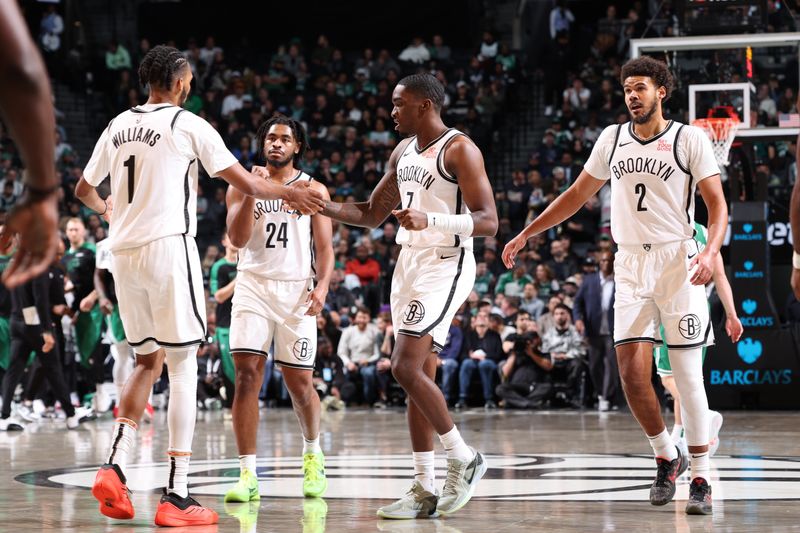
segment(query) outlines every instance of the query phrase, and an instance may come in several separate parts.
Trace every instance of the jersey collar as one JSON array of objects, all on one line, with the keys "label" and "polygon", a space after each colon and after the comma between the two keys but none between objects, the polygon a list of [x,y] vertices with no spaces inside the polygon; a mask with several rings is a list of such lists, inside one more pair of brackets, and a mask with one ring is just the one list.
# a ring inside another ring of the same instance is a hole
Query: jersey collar
[{"label": "jersey collar", "polygon": [[633,122],[631,121],[628,123],[629,127],[629,133],[631,137],[641,145],[646,145],[660,138],[668,132],[672,126],[674,122],[673,120],[670,120],[666,126],[662,131],[646,140],[641,139],[635,132],[633,126]]}]

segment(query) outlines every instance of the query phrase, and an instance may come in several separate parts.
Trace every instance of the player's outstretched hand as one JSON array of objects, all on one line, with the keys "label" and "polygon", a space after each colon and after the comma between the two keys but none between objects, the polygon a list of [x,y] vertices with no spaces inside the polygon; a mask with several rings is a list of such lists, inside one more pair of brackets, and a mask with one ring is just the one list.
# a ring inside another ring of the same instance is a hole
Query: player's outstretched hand
[{"label": "player's outstretched hand", "polygon": [[710,281],[714,271],[714,259],[710,254],[704,251],[695,256],[691,261],[689,265],[689,270],[696,269],[690,280],[693,285],[705,285]]},{"label": "player's outstretched hand", "polygon": [[325,202],[320,192],[317,191],[310,187],[311,181],[297,181],[288,187],[289,189],[288,199],[284,202],[289,207],[305,215],[312,215],[317,213],[324,208]]},{"label": "player's outstretched hand", "polygon": [[728,316],[726,319],[725,329],[732,342],[738,342],[743,332],[743,327],[740,320],[737,316]]},{"label": "player's outstretched hand", "polygon": [[18,234],[18,244],[13,260],[2,276],[3,280],[7,287],[12,288],[22,284],[38,276],[48,268],[54,259],[58,243],[58,212],[56,195],[40,200],[21,199],[7,217],[3,232],[0,236],[0,243],[7,247],[14,235]]},{"label": "player's outstretched hand", "polygon": [[310,304],[304,315],[311,316],[315,316],[320,313],[324,305],[327,294],[327,290],[322,290],[322,287],[318,287],[309,293],[306,303]]},{"label": "player's outstretched hand", "polygon": [[395,210],[391,212],[397,219],[400,225],[407,230],[412,231],[419,231],[428,227],[428,221],[427,214],[417,210],[409,208],[405,208],[407,209]]},{"label": "player's outstretched hand", "polygon": [[506,267],[510,269],[513,268],[517,254],[527,245],[527,239],[522,232],[510,241],[505,246],[502,253],[502,260]]}]

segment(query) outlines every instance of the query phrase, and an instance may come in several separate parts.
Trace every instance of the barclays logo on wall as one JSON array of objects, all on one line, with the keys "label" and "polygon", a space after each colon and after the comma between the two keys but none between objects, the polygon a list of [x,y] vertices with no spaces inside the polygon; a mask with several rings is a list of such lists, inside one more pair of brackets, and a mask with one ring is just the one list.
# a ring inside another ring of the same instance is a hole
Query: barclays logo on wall
[{"label": "barclays logo on wall", "polygon": [[741,308],[744,313],[740,318],[742,325],[748,327],[772,327],[776,324],[773,316],[760,316],[755,314],[758,309],[758,304],[756,300],[750,299],[746,299],[741,302]]},{"label": "barclays logo on wall", "polygon": [[738,271],[734,272],[734,278],[739,279],[759,279],[764,278],[764,272],[761,270],[755,270],[756,266],[754,262],[750,260],[748,260],[743,263],[743,271]]},{"label": "barclays logo on wall", "polygon": [[[709,381],[711,385],[790,385],[792,381],[792,369],[754,369],[738,370],[710,370]],[[760,340],[747,337],[737,343],[737,354],[744,363],[752,365],[763,355],[764,347]]]},{"label": "barclays logo on wall", "polygon": [[760,358],[763,351],[763,347],[761,341],[752,339],[748,337],[742,340],[737,343],[737,353],[742,361],[748,364],[752,364]]},{"label": "barclays logo on wall", "polygon": [[761,232],[753,232],[754,228],[753,224],[747,223],[742,225],[742,233],[733,233],[733,241],[760,241],[764,239],[764,234]]}]

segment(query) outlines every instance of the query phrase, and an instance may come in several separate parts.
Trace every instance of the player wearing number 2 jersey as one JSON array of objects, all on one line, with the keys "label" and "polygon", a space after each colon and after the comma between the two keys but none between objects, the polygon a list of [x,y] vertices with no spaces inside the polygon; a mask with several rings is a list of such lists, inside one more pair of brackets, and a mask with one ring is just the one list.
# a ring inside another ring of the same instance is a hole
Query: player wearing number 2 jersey
[{"label": "player wearing number 2 jersey", "polygon": [[[219,176],[244,192],[265,199],[286,199],[305,213],[317,212],[322,196],[306,188],[290,188],[266,182],[244,170],[224,144],[219,134],[205,121],[180,107],[188,96],[192,73],[184,56],[174,48],[157,45],[143,59],[139,69],[139,79],[151,88],[147,103],[124,112],[111,121],[102,134],[76,188],[76,195],[89,207],[107,216],[112,210],[109,236],[121,316],[129,343],[137,353],[137,366],[125,385],[108,460],[97,474],[92,492],[99,503],[100,512],[112,518],[129,519],[134,516],[124,474],[127,458],[153,382],[160,375],[165,358],[168,367],[170,386],[168,418],[170,468],[168,482],[155,516],[156,525],[176,526],[217,523],[218,515],[189,497],[187,480],[196,408],[197,350],[206,333],[204,297],[199,257],[195,243],[198,170],[200,163],[211,176]],[[114,204],[100,198],[94,189],[110,174]]]},{"label": "player wearing number 2 jersey", "polygon": [[[653,344],[665,343],[669,347],[674,378],[684,405],[686,436],[691,457],[692,479],[686,513],[695,514],[711,513],[711,489],[707,482],[709,473],[708,450],[709,435],[708,406],[702,376],[702,347],[713,343],[704,285],[711,279],[727,224],[727,207],[710,141],[699,129],[663,118],[661,103],[669,97],[673,80],[665,64],[644,56],[630,61],[622,69],[621,78],[632,122],[607,127],[601,134],[578,180],[519,235],[507,244],[502,257],[509,268],[528,238],[564,221],[578,210],[607,180],[611,180],[611,233],[620,246],[615,258],[615,315],[614,338],[624,391],[632,412],[648,436],[656,456],[659,471],[649,493],[652,505],[666,505],[675,494],[675,479],[687,468],[687,460],[675,446],[667,432],[651,382]],[[709,211],[708,243],[702,251],[694,240],[694,200],[698,189]],[[659,334],[661,324],[664,328],[663,340]]]},{"label": "player wearing number 2 jersey", "polygon": [[[311,497],[321,497],[327,486],[324,470],[324,457],[319,444],[320,401],[312,381],[317,341],[316,318],[326,299],[334,262],[331,221],[322,215],[304,216],[280,200],[264,201],[248,197],[230,188],[227,195],[228,213],[228,235],[231,243],[239,248],[238,272],[231,313],[230,346],[236,370],[235,394],[232,412],[240,460],[240,480],[225,496],[225,502],[245,502],[259,499],[256,465],[257,430],[259,417],[258,396],[270,347],[274,346],[274,361],[282,367],[282,373],[303,433],[303,495]],[[297,168],[307,147],[305,130],[297,121],[284,117],[273,117],[260,127],[257,138],[268,165],[257,168],[269,182],[283,185],[304,182],[328,199],[327,188]]]}]

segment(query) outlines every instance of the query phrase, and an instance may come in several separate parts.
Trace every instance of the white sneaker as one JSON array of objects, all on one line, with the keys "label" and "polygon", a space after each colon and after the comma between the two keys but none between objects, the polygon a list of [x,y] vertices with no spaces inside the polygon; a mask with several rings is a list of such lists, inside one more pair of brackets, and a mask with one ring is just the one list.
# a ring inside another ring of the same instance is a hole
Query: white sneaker
[{"label": "white sneaker", "polygon": [[483,455],[476,451],[474,457],[469,461],[461,461],[457,459],[447,459],[447,475],[441,495],[437,504],[437,511],[443,515],[449,515],[461,509],[473,495],[477,484],[488,469]]},{"label": "white sneaker", "polygon": [[684,434],[678,439],[674,442],[676,446],[680,451],[683,457],[690,457],[688,449],[688,444]]},{"label": "white sneaker", "polygon": [[26,422],[30,423],[38,420],[42,417],[36,413],[32,408],[24,404],[17,405],[16,414],[17,416]]},{"label": "white sneaker", "polygon": [[44,403],[41,399],[35,399],[32,404],[32,411],[36,414],[41,418],[44,413],[46,412],[47,408]]},{"label": "white sneaker", "polygon": [[716,453],[720,444],[719,434],[723,421],[723,416],[719,412],[711,410],[710,413],[709,448],[709,457],[713,457]]},{"label": "white sneaker", "polygon": [[0,419],[0,431],[21,431],[25,429],[25,424],[15,416],[11,416],[5,419]]},{"label": "white sneaker", "polygon": [[110,396],[106,392],[102,383],[96,386],[96,391],[93,398],[93,405],[95,412],[100,413],[105,413],[111,409],[112,401]]},{"label": "white sneaker", "polygon": [[602,397],[598,397],[598,410],[601,412],[606,412],[610,410],[610,402]]},{"label": "white sneaker", "polygon": [[93,414],[92,410],[88,408],[84,407],[77,407],[73,416],[66,418],[66,423],[68,430],[77,429],[81,423],[91,418]]}]

